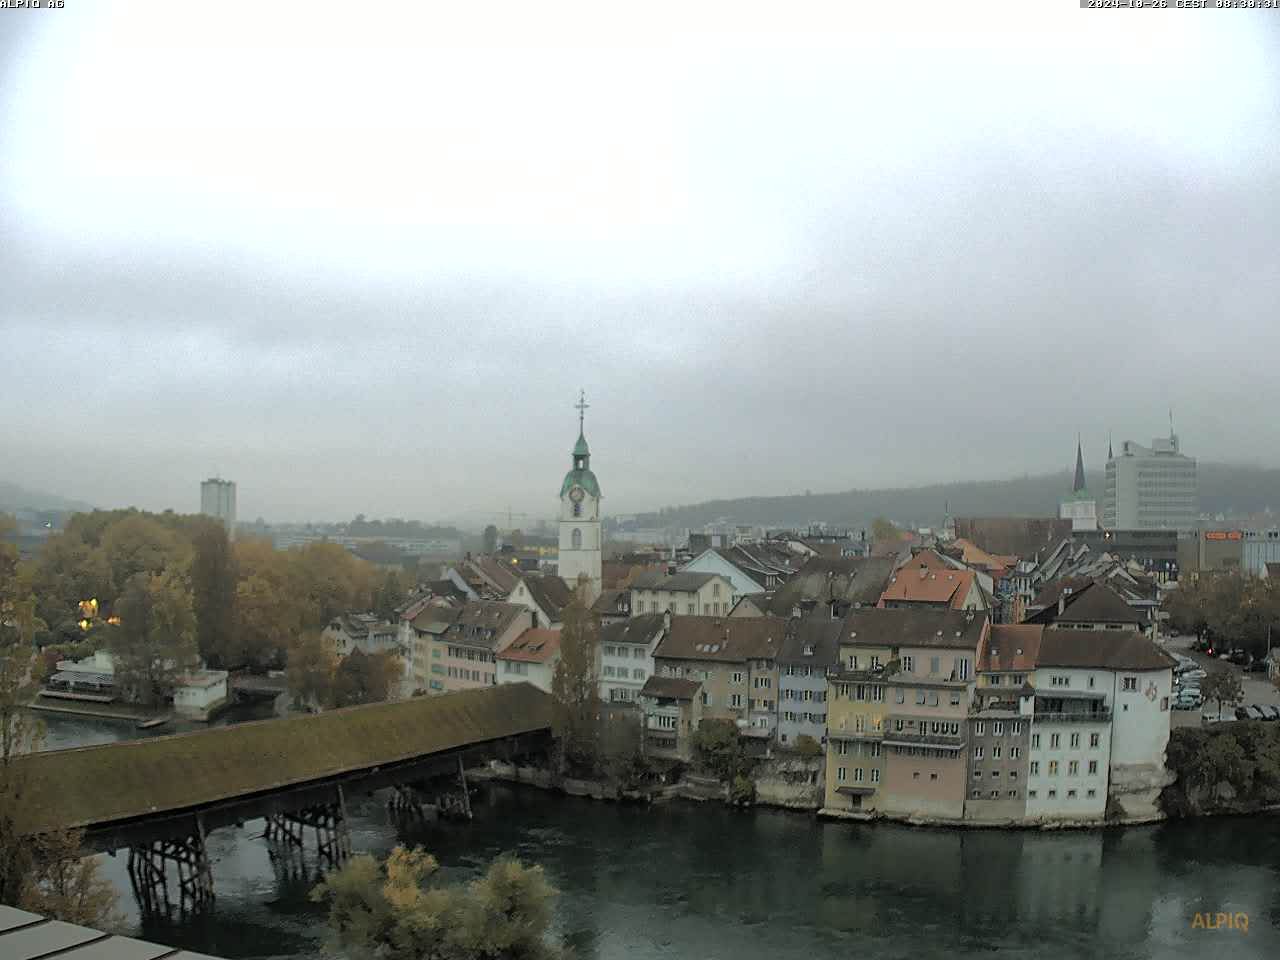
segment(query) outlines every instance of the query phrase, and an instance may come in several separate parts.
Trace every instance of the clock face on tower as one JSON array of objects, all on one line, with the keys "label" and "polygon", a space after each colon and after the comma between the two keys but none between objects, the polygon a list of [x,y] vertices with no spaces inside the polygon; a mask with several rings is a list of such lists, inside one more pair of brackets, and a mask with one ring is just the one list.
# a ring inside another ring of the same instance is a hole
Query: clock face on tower
[{"label": "clock face on tower", "polygon": [[569,493],[570,499],[575,503],[581,503],[584,496],[584,491],[582,487],[574,485]]}]

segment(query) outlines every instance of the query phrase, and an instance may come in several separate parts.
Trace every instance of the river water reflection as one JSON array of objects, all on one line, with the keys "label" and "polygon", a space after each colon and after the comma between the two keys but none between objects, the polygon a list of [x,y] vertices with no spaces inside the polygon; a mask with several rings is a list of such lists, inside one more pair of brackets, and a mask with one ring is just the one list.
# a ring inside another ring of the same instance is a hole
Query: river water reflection
[{"label": "river water reflection", "polygon": [[[1233,960],[1280,956],[1280,818],[1218,820],[1099,832],[956,831],[820,822],[804,815],[769,810],[733,811],[720,806],[677,803],[646,808],[597,803],[500,785],[486,788],[471,823],[395,826],[379,796],[351,800],[353,846],[382,855],[398,842],[421,843],[438,857],[453,878],[470,877],[507,851],[543,865],[561,891],[556,927],[582,960],[671,957],[737,960],[831,957],[913,958],[987,956],[997,947],[1007,957],[1201,957],[1228,952]],[[122,857],[104,859],[134,929],[149,938],[233,958],[310,958],[324,954],[323,914],[306,900],[307,882],[277,880],[257,821],[210,836],[218,903],[211,917],[181,924],[139,928]],[[1247,914],[1248,931],[1194,927],[1196,914]],[[84,742],[80,721],[51,721],[50,746]],[[139,735],[131,728],[92,727],[95,742]]]}]

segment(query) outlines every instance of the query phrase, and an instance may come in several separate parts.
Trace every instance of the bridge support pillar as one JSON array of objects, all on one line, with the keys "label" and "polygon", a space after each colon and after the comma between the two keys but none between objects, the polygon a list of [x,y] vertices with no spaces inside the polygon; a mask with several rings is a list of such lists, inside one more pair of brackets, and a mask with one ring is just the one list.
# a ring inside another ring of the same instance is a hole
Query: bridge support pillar
[{"label": "bridge support pillar", "polygon": [[415,818],[421,820],[435,819],[435,808],[423,794],[419,787],[413,784],[396,784],[388,801],[388,805],[393,815]]},{"label": "bridge support pillar", "polygon": [[469,793],[463,760],[460,756],[458,759],[458,772],[461,796],[461,808],[460,812],[466,820],[472,820],[472,813]]},{"label": "bridge support pillar", "polygon": [[295,812],[272,815],[267,820],[264,836],[277,850],[271,853],[272,859],[290,870],[294,863],[293,851],[297,851],[299,860],[305,844],[305,833],[308,828],[314,831],[317,854],[317,865],[320,870],[341,866],[352,854],[343,788],[339,784],[335,790],[335,797],[333,801],[304,808]]},{"label": "bridge support pillar", "polygon": [[167,864],[172,861],[176,866],[178,881],[177,910],[184,915],[207,909],[214,901],[213,879],[205,841],[203,822],[197,817],[192,832],[179,840],[162,840],[131,846],[129,850],[128,871],[135,896],[142,913],[147,916],[172,916],[175,904],[169,892]]}]

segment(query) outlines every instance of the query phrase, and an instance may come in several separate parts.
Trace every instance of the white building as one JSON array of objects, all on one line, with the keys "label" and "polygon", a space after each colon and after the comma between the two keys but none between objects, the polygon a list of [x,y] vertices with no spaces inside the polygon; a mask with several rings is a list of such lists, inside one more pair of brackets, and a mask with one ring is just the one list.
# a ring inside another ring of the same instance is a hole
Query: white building
[{"label": "white building", "polygon": [[[47,680],[40,696],[55,699],[68,699],[109,704],[117,699],[114,656],[107,650],[97,650],[92,656],[77,660],[64,660],[57,663],[55,673]],[[173,702],[176,712],[200,720],[207,720],[211,710],[220,706],[228,697],[228,671],[198,668],[177,676],[174,682]]]},{"label": "white building", "polygon": [[1131,441],[1123,442],[1119,456],[1110,456],[1106,468],[1106,485],[1102,526],[1110,530],[1169,529],[1187,531],[1197,529],[1199,516],[1197,461],[1180,453],[1178,437],[1171,432],[1169,439],[1153,439],[1150,449]]},{"label": "white building", "polygon": [[660,571],[645,571],[631,581],[631,613],[633,617],[648,613],[668,612],[679,615],[726,616],[733,607],[736,597],[731,582],[720,574],[682,571],[671,575]]},{"label": "white building", "polygon": [[603,537],[600,507],[602,497],[599,484],[590,467],[590,452],[583,430],[583,412],[588,405],[581,398],[578,405],[580,416],[580,434],[573,450],[571,470],[564,477],[560,491],[558,575],[572,589],[576,589],[580,577],[585,577],[589,583],[589,603],[600,594],[602,587],[602,557]]},{"label": "white building", "polygon": [[648,614],[608,625],[601,630],[600,645],[599,694],[602,701],[609,703],[634,703],[647,679],[654,675],[653,652],[666,634],[669,624],[669,614]]},{"label": "white building", "polygon": [[210,711],[219,706],[228,698],[228,671],[200,669],[192,671],[178,678],[174,690],[173,699],[175,711],[180,714],[198,719],[207,719]]},{"label": "white building", "polygon": [[1045,630],[1041,635],[1034,674],[1035,704],[1029,754],[1026,815],[1028,819],[1102,819],[1109,799],[1118,801],[1129,816],[1155,813],[1155,798],[1166,781],[1164,758],[1171,722],[1172,659],[1149,639],[1134,631]]},{"label": "white building", "polygon": [[226,528],[229,536],[234,537],[236,518],[236,486],[234,482],[217,478],[211,478],[201,483],[201,514],[221,520]]},{"label": "white building", "polygon": [[731,588],[735,597],[754,594],[763,594],[768,588],[765,583],[755,580],[745,571],[725,557],[721,551],[715,548],[709,548],[679,569],[688,572],[718,574],[730,582]]},{"label": "white building", "polygon": [[547,693],[551,693],[554,674],[560,657],[560,633],[559,629],[539,628],[527,629],[508,645],[496,654],[496,683],[501,684],[528,682]]}]

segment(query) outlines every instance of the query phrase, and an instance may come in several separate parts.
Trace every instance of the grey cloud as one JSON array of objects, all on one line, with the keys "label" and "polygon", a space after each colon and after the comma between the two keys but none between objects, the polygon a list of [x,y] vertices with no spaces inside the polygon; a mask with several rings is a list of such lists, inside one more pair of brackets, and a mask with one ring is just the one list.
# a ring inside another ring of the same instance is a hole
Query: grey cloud
[{"label": "grey cloud", "polygon": [[[693,234],[669,237],[682,262],[657,259],[661,229],[532,241],[526,232],[492,228],[493,260],[443,268],[432,256],[450,232],[402,238],[422,244],[421,271],[412,271],[412,248],[398,248],[396,270],[377,268],[383,234],[370,230],[331,241],[365,249],[366,261],[331,270],[307,248],[279,248],[270,263],[232,238],[191,223],[188,241],[72,242],[28,211],[6,226],[21,241],[0,263],[0,347],[12,402],[0,410],[1,477],[101,503],[194,509],[197,481],[214,468],[239,481],[242,513],[287,519],[365,514],[468,519],[508,507],[549,517],[577,424],[570,404],[580,385],[590,392],[588,435],[611,513],[716,497],[1001,476],[1067,467],[1080,429],[1090,467],[1100,464],[1108,431],[1143,441],[1162,430],[1172,404],[1186,449],[1207,459],[1275,460],[1280,438],[1267,393],[1279,344],[1280,269],[1273,226],[1280,221],[1278,34],[1267,26],[1258,70],[1233,80],[1274,81],[1202,144],[1192,113],[1184,125],[1150,92],[1133,98],[1163,113],[1127,135],[1115,111],[1091,125],[1085,103],[1069,115],[1016,115],[1044,83],[1048,105],[1071,103],[1052,71],[978,83],[936,92],[909,88],[895,113],[892,86],[877,89],[875,110],[856,102],[859,91],[821,90],[808,105],[789,87],[764,102],[749,95],[760,82],[718,84],[704,128],[688,132],[690,178],[702,187],[720,170],[722,194],[695,197]],[[469,230],[464,244],[483,251],[486,235]],[[14,142],[0,115],[0,152]],[[847,116],[822,111],[849,97]]]}]

